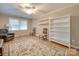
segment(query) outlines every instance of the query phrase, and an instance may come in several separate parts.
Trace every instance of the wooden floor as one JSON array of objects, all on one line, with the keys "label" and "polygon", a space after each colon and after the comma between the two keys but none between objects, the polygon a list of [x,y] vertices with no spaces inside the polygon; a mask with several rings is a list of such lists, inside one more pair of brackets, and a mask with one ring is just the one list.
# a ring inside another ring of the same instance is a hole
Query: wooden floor
[{"label": "wooden floor", "polygon": [[52,42],[49,41],[47,42],[57,47],[68,49],[67,50],[65,54],[67,56],[79,56],[79,53],[76,49],[67,47],[67,46],[62,45],[52,41]]},{"label": "wooden floor", "polygon": [[[40,42],[44,42],[44,41],[48,43],[53,46],[66,49],[65,56],[79,56],[79,52],[75,49],[73,48],[69,48],[60,44],[56,43],[57,42],[52,42],[47,40],[44,40]],[[19,38],[21,37],[16,37]],[[30,36],[29,35],[29,37],[30,37]],[[40,40],[41,40],[41,39],[40,38]],[[7,41],[7,43],[8,43],[8,42]]]},{"label": "wooden floor", "polygon": [[67,47],[67,46],[62,45],[52,41],[46,40],[48,43],[56,47],[65,48],[66,50],[65,55],[68,56],[79,56],[79,53],[76,49]]},{"label": "wooden floor", "polygon": [[79,51],[75,50],[77,49],[67,47],[67,46],[62,45],[52,41],[47,40],[48,43],[56,47],[65,48],[66,50],[65,55],[68,56],[79,56]]}]

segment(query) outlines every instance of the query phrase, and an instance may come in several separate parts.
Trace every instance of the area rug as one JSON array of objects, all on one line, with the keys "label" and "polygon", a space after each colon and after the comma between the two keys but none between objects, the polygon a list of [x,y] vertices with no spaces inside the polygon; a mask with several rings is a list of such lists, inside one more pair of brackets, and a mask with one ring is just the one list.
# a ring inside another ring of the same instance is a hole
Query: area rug
[{"label": "area rug", "polygon": [[26,38],[21,38],[17,39],[17,37],[14,41],[10,42],[9,42],[5,44],[4,55],[9,56],[64,56],[66,51],[66,49],[60,48],[58,48],[47,43],[47,42],[37,39],[39,38],[31,37],[24,37]]}]

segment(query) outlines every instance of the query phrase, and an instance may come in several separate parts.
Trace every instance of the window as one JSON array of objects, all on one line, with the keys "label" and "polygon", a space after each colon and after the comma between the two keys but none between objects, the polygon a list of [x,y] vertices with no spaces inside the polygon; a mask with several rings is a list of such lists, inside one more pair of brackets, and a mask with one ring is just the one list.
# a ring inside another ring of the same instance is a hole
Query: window
[{"label": "window", "polygon": [[9,30],[26,30],[27,28],[27,21],[25,20],[21,20],[10,18],[9,21]]},{"label": "window", "polygon": [[10,19],[9,22],[9,30],[19,30],[19,21],[17,20]]},{"label": "window", "polygon": [[24,30],[27,29],[27,22],[25,21],[21,21],[20,24],[20,30]]}]

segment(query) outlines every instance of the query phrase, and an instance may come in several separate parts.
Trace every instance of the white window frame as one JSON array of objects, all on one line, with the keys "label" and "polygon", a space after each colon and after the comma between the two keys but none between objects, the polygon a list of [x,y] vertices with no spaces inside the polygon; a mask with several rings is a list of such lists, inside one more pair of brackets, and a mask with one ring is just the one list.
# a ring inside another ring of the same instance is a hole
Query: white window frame
[{"label": "white window frame", "polygon": [[[24,19],[15,19],[15,18],[9,18],[8,25],[9,28],[8,29],[9,29],[9,31],[27,30],[28,29],[28,23],[27,20]],[[12,24],[10,23],[11,22],[11,20],[13,21],[13,20],[16,20],[14,21],[16,24],[13,24],[15,28],[17,27],[17,29],[12,29],[13,27],[12,27]],[[22,22],[25,22],[25,26],[26,26],[25,28],[21,28],[22,26],[21,24]],[[17,23],[16,22],[17,22]]]}]

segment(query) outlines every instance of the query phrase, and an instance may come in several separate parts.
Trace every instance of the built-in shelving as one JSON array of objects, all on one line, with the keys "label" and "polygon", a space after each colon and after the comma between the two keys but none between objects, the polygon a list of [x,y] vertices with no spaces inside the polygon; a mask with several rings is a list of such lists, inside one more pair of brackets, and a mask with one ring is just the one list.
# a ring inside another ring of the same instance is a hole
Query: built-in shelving
[{"label": "built-in shelving", "polygon": [[39,25],[49,25],[49,23],[48,19],[43,19],[38,21],[39,23]]},{"label": "built-in shelving", "polygon": [[[59,42],[61,45],[63,42],[63,45],[69,46],[70,42],[70,16],[64,16],[60,17],[57,17],[49,19],[49,39],[53,41]],[[62,43],[61,44],[61,42],[62,42]]]}]

